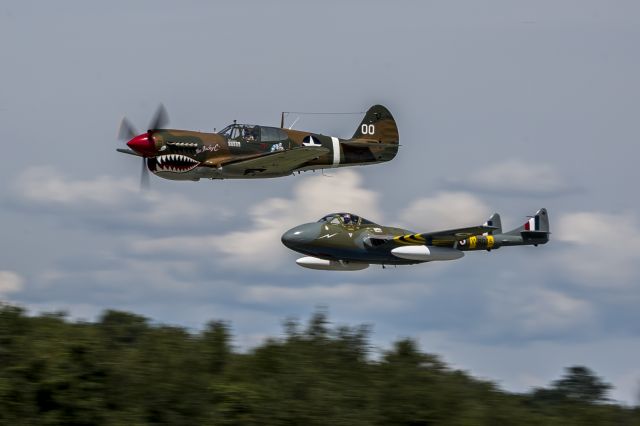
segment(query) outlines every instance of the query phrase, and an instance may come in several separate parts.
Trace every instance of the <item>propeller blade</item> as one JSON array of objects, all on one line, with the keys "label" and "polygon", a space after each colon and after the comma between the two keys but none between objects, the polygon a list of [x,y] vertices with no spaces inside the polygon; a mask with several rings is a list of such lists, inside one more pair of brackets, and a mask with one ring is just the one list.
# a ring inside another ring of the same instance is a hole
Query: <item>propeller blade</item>
[{"label": "propeller blade", "polygon": [[144,158],[142,158],[142,165],[140,183],[140,190],[141,192],[145,192],[149,190],[150,186],[149,177],[149,171],[146,162],[147,160]]},{"label": "propeller blade", "polygon": [[164,106],[160,104],[153,117],[149,125],[148,129],[153,130],[163,128],[168,124],[169,120],[168,115]]},{"label": "propeller blade", "polygon": [[121,122],[118,134],[118,139],[127,141],[139,134],[135,127],[134,127],[125,116]]}]

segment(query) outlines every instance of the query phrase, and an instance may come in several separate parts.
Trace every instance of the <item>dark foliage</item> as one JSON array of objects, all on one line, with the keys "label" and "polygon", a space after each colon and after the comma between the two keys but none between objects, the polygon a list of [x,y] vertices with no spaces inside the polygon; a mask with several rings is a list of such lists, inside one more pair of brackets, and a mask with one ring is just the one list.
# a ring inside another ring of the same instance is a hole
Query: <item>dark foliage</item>
[{"label": "dark foliage", "polygon": [[268,340],[247,354],[232,351],[229,324],[211,321],[200,334],[192,334],[181,328],[153,324],[141,316],[108,310],[97,323],[80,323],[67,320],[63,313],[30,317],[20,308],[0,305],[0,424],[41,425],[142,425],[150,424],[255,425],[640,425],[639,410],[607,403],[606,396],[610,386],[585,367],[572,367],[548,389],[538,389],[526,395],[506,393],[490,382],[476,379],[463,372],[450,369],[437,356],[422,353],[411,339],[401,340],[375,360],[372,356],[367,327],[331,327],[324,313],[314,313],[305,329],[295,321],[286,322],[284,338]]}]

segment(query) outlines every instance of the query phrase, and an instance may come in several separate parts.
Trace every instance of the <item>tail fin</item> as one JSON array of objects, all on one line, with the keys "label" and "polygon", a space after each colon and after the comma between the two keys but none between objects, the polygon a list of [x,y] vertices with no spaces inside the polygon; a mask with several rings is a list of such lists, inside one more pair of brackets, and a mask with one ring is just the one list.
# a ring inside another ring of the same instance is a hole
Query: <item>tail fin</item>
[{"label": "tail fin", "polygon": [[493,213],[485,223],[484,225],[488,226],[492,226],[497,228],[487,233],[491,235],[496,234],[501,234],[502,232],[502,227],[500,215],[497,213]]},{"label": "tail fin", "polygon": [[396,123],[392,115],[388,109],[381,105],[373,105],[367,112],[364,118],[355,132],[352,139],[372,139],[384,143],[395,144],[399,144],[399,136]]},{"label": "tail fin", "polygon": [[549,222],[547,211],[545,208],[542,208],[536,212],[537,213],[521,226],[506,233],[512,235],[519,235],[524,232],[534,234],[546,234],[550,233]]}]

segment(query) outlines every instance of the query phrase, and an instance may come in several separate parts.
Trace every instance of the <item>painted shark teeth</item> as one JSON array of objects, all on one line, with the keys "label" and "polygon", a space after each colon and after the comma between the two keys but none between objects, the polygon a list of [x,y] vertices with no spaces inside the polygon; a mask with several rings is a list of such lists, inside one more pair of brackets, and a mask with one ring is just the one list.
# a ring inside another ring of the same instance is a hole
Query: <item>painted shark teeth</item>
[{"label": "painted shark teeth", "polygon": [[156,164],[155,172],[164,172],[183,173],[192,170],[198,166],[199,162],[187,156],[178,154],[170,154],[161,156],[155,158]]}]

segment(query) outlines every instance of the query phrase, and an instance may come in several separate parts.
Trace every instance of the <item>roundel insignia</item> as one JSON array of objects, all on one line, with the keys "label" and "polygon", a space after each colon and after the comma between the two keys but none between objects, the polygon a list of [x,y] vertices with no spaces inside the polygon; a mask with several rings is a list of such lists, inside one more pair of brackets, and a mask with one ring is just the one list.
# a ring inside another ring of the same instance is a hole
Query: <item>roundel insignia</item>
[{"label": "roundel insignia", "polygon": [[455,236],[458,237],[467,237],[473,234],[462,232],[458,233],[456,233]]},{"label": "roundel insignia", "polygon": [[303,145],[311,147],[312,146],[321,146],[321,144],[318,140],[318,139],[313,137],[312,135],[307,135],[303,140]]}]

